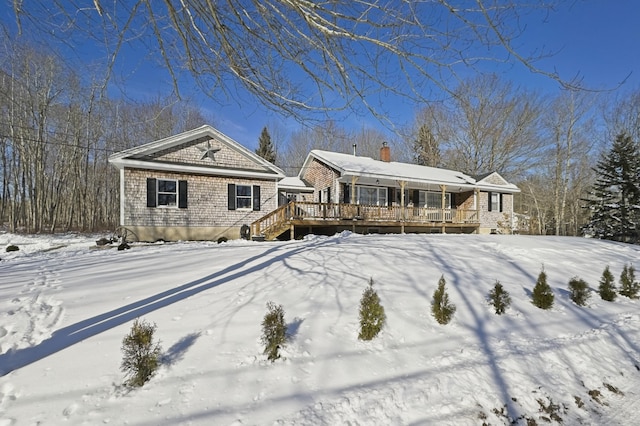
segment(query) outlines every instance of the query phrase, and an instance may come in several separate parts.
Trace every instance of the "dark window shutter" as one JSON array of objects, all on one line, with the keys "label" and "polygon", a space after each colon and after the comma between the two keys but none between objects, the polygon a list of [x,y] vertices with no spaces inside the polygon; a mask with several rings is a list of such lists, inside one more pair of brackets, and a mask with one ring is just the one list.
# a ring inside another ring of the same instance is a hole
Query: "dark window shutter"
[{"label": "dark window shutter", "polygon": [[492,193],[490,192],[488,192],[488,211],[492,211]]},{"label": "dark window shutter", "polygon": [[499,204],[500,212],[504,211],[503,210],[503,195],[501,192],[499,195]]},{"label": "dark window shutter", "polygon": [[259,211],[260,209],[260,186],[254,184],[253,189],[253,210],[255,211]]},{"label": "dark window shutter", "polygon": [[392,187],[388,187],[387,190],[387,204],[388,206],[392,206],[393,205],[394,197],[394,188]]},{"label": "dark window shutter", "polygon": [[235,184],[228,184],[228,210],[236,210],[236,188]]},{"label": "dark window shutter", "polygon": [[450,208],[456,208],[456,194],[454,193],[450,193],[450,200],[451,204]]},{"label": "dark window shutter", "polygon": [[156,193],[157,187],[155,178],[147,178],[147,207],[156,207],[157,205],[157,200]]},{"label": "dark window shutter", "polygon": [[419,190],[414,190],[413,193],[413,197],[412,201],[414,206],[417,207],[419,206]]},{"label": "dark window shutter", "polygon": [[343,202],[346,204],[349,204],[350,202],[350,185],[345,183],[344,185],[344,189],[343,194],[344,194],[343,198]]},{"label": "dark window shutter", "polygon": [[327,201],[325,202],[330,203],[331,203],[331,187],[328,187],[327,190]]},{"label": "dark window shutter", "polygon": [[178,207],[181,208],[187,208],[187,181],[185,180],[179,180],[178,183]]}]

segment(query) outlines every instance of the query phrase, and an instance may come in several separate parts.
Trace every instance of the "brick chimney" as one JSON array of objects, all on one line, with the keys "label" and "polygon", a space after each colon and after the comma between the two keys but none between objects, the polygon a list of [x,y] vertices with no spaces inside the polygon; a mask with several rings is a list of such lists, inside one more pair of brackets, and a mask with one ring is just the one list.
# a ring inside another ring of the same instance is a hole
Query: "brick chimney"
[{"label": "brick chimney", "polygon": [[385,162],[389,162],[391,161],[391,157],[390,148],[387,144],[387,142],[383,142],[380,151],[380,160]]}]

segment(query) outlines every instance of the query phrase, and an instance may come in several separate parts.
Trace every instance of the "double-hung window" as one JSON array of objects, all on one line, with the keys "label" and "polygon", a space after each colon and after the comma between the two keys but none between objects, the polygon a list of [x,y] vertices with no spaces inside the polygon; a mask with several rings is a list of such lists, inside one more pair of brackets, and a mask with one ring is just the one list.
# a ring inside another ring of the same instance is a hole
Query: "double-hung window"
[{"label": "double-hung window", "polygon": [[173,180],[157,179],[157,206],[176,206],[177,202],[177,181]]},{"label": "double-hung window", "polygon": [[147,178],[147,207],[170,207],[187,208],[187,181],[183,180],[154,178]]},{"label": "double-hung window", "polygon": [[500,212],[502,211],[502,193],[490,192],[488,194],[489,199],[488,208],[489,211]]},{"label": "double-hung window", "polygon": [[236,209],[252,209],[252,187],[249,185],[236,185]]},{"label": "double-hung window", "polygon": [[260,185],[255,185],[233,184],[228,184],[228,210],[247,210],[260,211]]}]

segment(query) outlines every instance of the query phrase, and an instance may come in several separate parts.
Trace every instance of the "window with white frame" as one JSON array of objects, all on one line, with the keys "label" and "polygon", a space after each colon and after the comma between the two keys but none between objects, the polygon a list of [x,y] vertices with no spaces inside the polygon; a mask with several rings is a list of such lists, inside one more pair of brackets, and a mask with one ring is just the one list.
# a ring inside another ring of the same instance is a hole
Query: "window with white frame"
[{"label": "window with white frame", "polygon": [[147,178],[146,183],[147,207],[176,207],[182,209],[188,208],[187,197],[188,182],[184,180],[154,178]]},{"label": "window with white frame", "polygon": [[177,181],[172,179],[171,180],[163,179],[157,179],[157,206],[177,206]]},{"label": "window with white frame", "polygon": [[489,211],[500,212],[501,210],[501,193],[491,192],[489,194],[490,198],[489,203]]},{"label": "window with white frame", "polygon": [[[420,191],[419,196],[419,207],[423,207],[431,209],[442,209],[442,192],[424,191]],[[445,201],[444,208],[448,209],[451,208],[451,193],[445,193]]]},{"label": "window with white frame", "polygon": [[236,185],[236,209],[252,209],[252,185]]},{"label": "window with white frame", "polygon": [[230,183],[228,186],[228,210],[247,210],[260,211],[260,195],[261,191],[259,185],[234,184]]},{"label": "window with white frame", "polygon": [[368,205],[387,206],[387,188],[362,186],[356,186],[356,200],[358,204],[363,205]]}]

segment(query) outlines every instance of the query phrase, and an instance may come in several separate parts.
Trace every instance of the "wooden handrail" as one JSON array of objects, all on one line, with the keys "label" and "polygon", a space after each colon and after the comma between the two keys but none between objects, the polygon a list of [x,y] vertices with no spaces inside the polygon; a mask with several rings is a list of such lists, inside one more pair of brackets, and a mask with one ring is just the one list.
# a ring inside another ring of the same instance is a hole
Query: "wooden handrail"
[{"label": "wooden handrail", "polygon": [[463,224],[479,222],[479,215],[477,210],[456,209],[425,208],[394,206],[384,206],[332,203],[325,203],[293,201],[278,208],[252,223],[251,228],[253,236],[269,234],[270,230],[281,229],[292,220],[314,219],[335,220],[360,220],[394,222],[445,223]]}]

